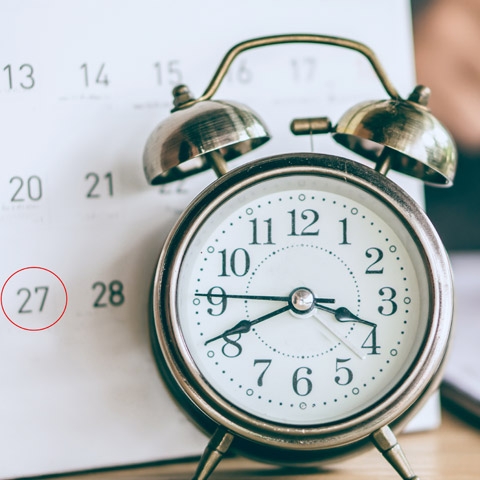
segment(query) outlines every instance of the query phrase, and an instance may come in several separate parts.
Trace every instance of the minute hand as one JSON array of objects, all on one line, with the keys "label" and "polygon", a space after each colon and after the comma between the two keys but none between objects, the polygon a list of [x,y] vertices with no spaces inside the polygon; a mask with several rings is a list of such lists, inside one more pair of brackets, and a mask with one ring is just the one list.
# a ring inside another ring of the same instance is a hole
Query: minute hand
[{"label": "minute hand", "polygon": [[228,329],[221,334],[206,341],[205,345],[212,342],[225,337],[229,335],[238,334],[248,333],[250,331],[251,327],[268,319],[290,310],[290,304],[260,317],[254,320],[242,320],[232,327]]},{"label": "minute hand", "polygon": [[[245,299],[258,300],[277,301],[281,301],[286,302],[290,301],[290,296],[274,296],[252,295],[230,294],[214,293],[195,293],[195,296],[207,297],[212,298],[224,298]],[[335,300],[331,298],[315,298],[315,303],[335,303]]]},{"label": "minute hand", "polygon": [[377,323],[370,322],[362,319],[353,314],[350,310],[345,307],[341,307],[334,309],[324,306],[315,302],[315,307],[321,310],[334,314],[337,321],[342,322],[355,322],[367,325],[373,328],[377,327]]}]

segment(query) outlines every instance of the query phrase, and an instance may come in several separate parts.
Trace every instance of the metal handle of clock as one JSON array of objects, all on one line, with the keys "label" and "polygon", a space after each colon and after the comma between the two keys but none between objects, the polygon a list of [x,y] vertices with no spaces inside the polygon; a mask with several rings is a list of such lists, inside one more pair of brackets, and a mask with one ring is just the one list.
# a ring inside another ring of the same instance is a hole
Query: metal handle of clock
[{"label": "metal handle of clock", "polygon": [[188,107],[196,103],[210,99],[218,89],[235,58],[241,53],[250,49],[273,45],[295,43],[304,43],[330,45],[350,49],[359,52],[367,58],[388,95],[393,99],[400,99],[401,97],[388,78],[382,66],[373,51],[363,43],[346,38],[322,35],[306,34],[287,34],[283,35],[268,36],[251,39],[240,43],[231,48],[224,57],[208,86],[204,92],[199,98],[188,101],[177,106],[174,110],[176,110]]}]

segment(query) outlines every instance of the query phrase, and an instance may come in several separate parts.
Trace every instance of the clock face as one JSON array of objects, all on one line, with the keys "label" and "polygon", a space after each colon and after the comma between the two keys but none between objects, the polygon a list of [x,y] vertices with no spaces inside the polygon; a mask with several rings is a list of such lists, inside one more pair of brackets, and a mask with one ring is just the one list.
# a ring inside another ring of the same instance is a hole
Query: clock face
[{"label": "clock face", "polygon": [[177,333],[193,367],[217,394],[242,411],[268,421],[288,425],[320,425],[345,419],[364,410],[389,393],[402,379],[414,362],[425,337],[429,311],[429,288],[427,271],[417,245],[402,220],[385,204],[366,190],[334,177],[298,173],[263,179],[225,198],[196,228],[184,252],[176,282],[174,307]]}]

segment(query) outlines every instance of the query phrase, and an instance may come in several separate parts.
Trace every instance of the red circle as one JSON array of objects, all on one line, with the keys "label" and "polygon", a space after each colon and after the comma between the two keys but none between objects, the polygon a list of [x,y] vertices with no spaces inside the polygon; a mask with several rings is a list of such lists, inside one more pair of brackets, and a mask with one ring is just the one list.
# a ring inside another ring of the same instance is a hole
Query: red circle
[{"label": "red circle", "polygon": [[[31,266],[33,267],[25,267],[15,272],[7,279],[2,288],[0,295],[0,304],[3,312],[7,318],[12,324],[21,329],[28,331],[41,331],[49,328],[56,324],[60,320],[64,314],[66,310],[68,302],[68,297],[67,290],[62,280],[53,272],[45,268],[41,267]],[[4,307],[3,302],[3,295],[5,287],[10,279],[15,275],[23,271],[29,269],[37,269],[46,271],[55,276],[60,282],[65,292],[66,299],[64,308],[61,314],[58,319],[51,324],[45,327],[36,329],[32,329],[24,327],[15,323],[7,314]]]}]

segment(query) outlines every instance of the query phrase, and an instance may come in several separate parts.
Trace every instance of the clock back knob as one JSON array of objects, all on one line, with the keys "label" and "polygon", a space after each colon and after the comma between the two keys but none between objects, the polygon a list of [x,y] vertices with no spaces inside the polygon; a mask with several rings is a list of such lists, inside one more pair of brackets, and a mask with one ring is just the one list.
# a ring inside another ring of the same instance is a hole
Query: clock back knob
[{"label": "clock back knob", "polygon": [[226,161],[231,160],[260,146],[270,139],[270,134],[260,117],[248,107],[239,103],[216,100],[206,100],[197,102],[190,106],[182,107],[183,103],[188,103],[192,98],[184,85],[174,88],[174,109],[169,117],[158,125],[147,140],[143,157],[144,170],[147,180],[153,185],[166,183],[184,178],[212,167],[210,156],[219,154]]},{"label": "clock back knob", "polygon": [[430,90],[426,87],[417,86],[407,100],[393,99],[363,102],[352,107],[340,118],[333,134],[334,139],[340,144],[370,160],[380,162],[389,157],[389,168],[420,179],[429,184],[437,186],[451,186],[456,172],[457,154],[453,140],[443,125],[434,117],[426,106]]}]

